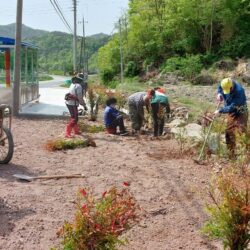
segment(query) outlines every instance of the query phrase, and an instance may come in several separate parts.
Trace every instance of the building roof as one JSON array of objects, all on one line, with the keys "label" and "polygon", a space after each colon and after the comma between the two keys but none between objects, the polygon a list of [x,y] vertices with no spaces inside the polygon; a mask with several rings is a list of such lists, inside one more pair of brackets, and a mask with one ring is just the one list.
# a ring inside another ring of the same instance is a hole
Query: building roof
[{"label": "building roof", "polygon": [[[15,44],[15,39],[6,37],[1,37],[0,35],[0,51],[1,49],[3,50],[9,48],[13,48]],[[38,49],[38,47],[31,43],[25,42],[23,42],[21,43],[22,47],[26,47],[31,48]]]}]

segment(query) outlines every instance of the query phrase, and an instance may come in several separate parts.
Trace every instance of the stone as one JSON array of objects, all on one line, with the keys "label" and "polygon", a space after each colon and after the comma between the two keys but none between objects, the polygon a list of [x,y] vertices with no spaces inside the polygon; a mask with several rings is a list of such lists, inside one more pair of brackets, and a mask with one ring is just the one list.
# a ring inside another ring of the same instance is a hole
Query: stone
[{"label": "stone", "polygon": [[181,136],[185,138],[188,138],[200,141],[203,139],[202,134],[202,126],[198,124],[194,123],[191,123],[187,125],[182,127],[174,127],[171,129],[171,133],[175,134],[177,136]]},{"label": "stone", "polygon": [[175,128],[180,127],[186,124],[185,120],[177,118],[178,119],[175,119],[171,122],[168,124],[166,125],[170,128]]}]

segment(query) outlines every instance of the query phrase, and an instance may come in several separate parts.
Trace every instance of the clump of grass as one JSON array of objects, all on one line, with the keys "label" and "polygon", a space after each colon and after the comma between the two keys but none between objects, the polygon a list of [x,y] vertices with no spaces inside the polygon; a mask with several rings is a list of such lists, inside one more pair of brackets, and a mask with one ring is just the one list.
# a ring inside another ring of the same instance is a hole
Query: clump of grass
[{"label": "clump of grass", "polygon": [[61,139],[50,140],[46,143],[45,148],[49,151],[57,151],[71,149],[82,148],[90,146],[95,147],[97,146],[92,138],[82,139],[79,138],[75,139],[69,139],[59,138]]},{"label": "clump of grass", "polygon": [[97,133],[102,132],[104,131],[104,127],[101,125],[91,125],[81,122],[79,122],[79,126],[81,131],[83,132],[90,133]]}]

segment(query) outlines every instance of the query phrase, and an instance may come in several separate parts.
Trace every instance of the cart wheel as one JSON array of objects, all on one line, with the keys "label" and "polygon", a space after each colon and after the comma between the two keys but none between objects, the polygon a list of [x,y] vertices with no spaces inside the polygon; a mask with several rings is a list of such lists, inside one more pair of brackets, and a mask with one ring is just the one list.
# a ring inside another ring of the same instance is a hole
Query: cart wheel
[{"label": "cart wheel", "polygon": [[3,128],[3,133],[1,137],[0,138],[0,164],[8,164],[11,160],[13,155],[14,149],[14,145],[13,138],[11,132],[8,128],[4,127]]}]

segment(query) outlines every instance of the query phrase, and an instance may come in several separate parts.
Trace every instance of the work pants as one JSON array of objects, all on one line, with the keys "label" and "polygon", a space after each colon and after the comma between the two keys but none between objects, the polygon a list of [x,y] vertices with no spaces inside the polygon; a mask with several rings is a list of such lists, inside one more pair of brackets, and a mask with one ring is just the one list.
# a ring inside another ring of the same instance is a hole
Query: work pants
[{"label": "work pants", "polygon": [[248,112],[245,112],[237,116],[235,116],[228,114],[227,119],[227,124],[225,136],[226,136],[226,142],[228,150],[229,156],[229,158],[233,159],[235,158],[236,142],[236,135],[240,135],[239,136],[246,134],[247,130],[248,114]]},{"label": "work pants", "polygon": [[129,104],[129,110],[130,118],[132,125],[132,129],[136,131],[139,131],[141,128],[143,124],[144,118],[144,110],[143,106],[139,107],[138,107],[134,104]]},{"label": "work pants", "polygon": [[154,128],[154,135],[155,137],[160,136],[164,133],[163,132],[165,121],[165,113],[166,105],[159,103],[153,103],[151,104],[153,120]]}]

